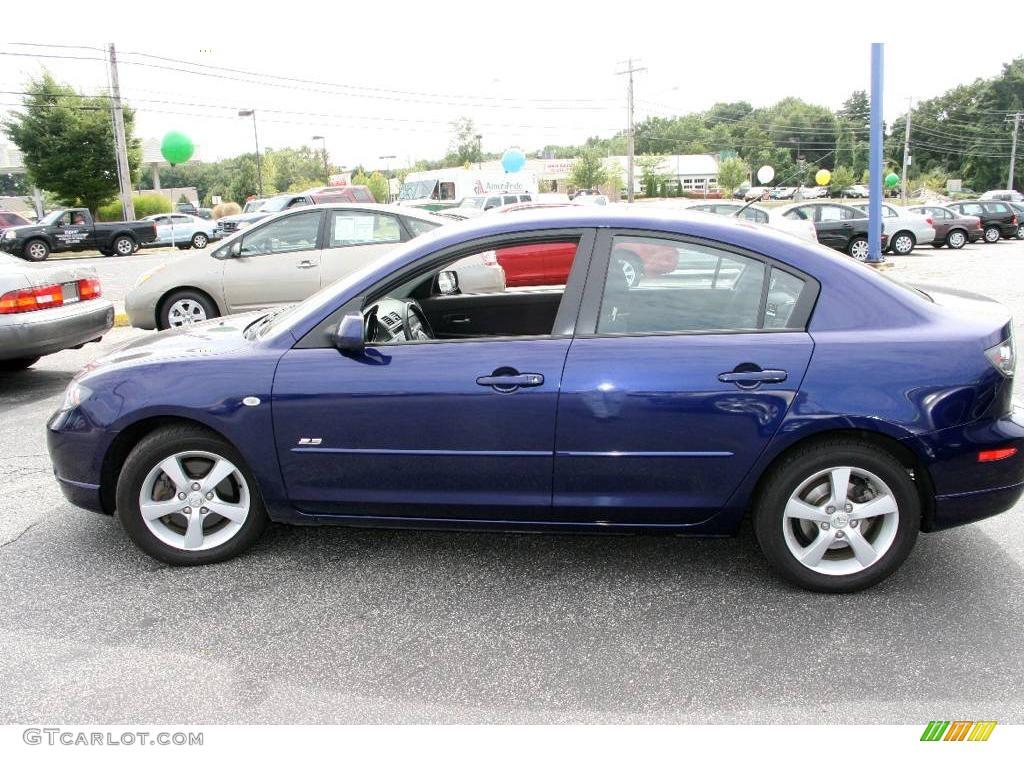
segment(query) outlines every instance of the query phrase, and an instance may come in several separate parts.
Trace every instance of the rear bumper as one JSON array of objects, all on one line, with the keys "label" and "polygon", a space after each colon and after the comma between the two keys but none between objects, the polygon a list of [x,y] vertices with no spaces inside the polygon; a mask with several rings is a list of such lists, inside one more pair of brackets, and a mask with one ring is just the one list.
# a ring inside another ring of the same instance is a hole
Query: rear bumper
[{"label": "rear bumper", "polygon": [[94,299],[61,307],[5,316],[0,322],[0,359],[42,356],[99,339],[114,325],[114,309],[111,303],[103,299]]},{"label": "rear bumper", "polygon": [[[926,461],[929,478],[934,489],[934,503],[931,510],[926,510],[921,530],[932,531],[953,527],[989,517],[1011,509],[1024,494],[1024,412],[1016,410],[1003,418],[943,430],[916,438],[919,455],[929,457]],[[1017,452],[1011,457],[997,461],[978,462],[979,451],[1016,447]]]}]

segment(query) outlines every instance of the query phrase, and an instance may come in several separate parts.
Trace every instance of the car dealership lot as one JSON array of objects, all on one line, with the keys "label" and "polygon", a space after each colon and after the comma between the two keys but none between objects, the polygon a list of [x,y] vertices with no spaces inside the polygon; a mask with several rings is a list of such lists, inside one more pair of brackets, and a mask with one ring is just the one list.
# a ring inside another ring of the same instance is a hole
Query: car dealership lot
[{"label": "car dealership lot", "polygon": [[[0,468],[0,637],[7,651],[1,661],[0,722],[237,722],[462,721],[916,722],[964,717],[1019,721],[1024,714],[1024,642],[1019,638],[1024,599],[1018,587],[1024,563],[1024,539],[1017,510],[978,524],[922,537],[905,567],[869,592],[844,597],[798,591],[769,574],[748,527],[738,539],[431,533],[276,527],[246,557],[213,566],[186,570],[162,567],[132,547],[113,519],[78,510],[65,503],[51,478],[42,428],[72,373],[106,348],[147,332],[117,328],[102,343],[44,358],[32,371],[0,378]],[[1016,315],[1017,339],[1022,339],[1024,242],[1006,241],[955,252],[926,248],[894,261],[893,277],[983,292],[1007,303]],[[144,253],[121,259],[96,259],[107,297],[118,303],[139,274],[172,254]]]}]

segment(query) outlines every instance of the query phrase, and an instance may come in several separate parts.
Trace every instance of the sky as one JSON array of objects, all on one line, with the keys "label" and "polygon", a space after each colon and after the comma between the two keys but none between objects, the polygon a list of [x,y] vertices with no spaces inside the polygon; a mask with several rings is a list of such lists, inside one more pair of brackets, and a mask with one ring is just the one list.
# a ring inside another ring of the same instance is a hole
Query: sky
[{"label": "sky", "polygon": [[487,153],[518,145],[528,151],[550,144],[576,144],[593,135],[610,136],[626,126],[626,78],[618,74],[631,56],[643,70],[635,75],[636,120],[704,110],[716,102],[746,100],[757,108],[791,96],[837,109],[853,90],[870,88],[870,43],[885,42],[884,112],[887,122],[906,110],[908,98],[930,98],[962,82],[998,75],[1003,64],[1024,55],[1024,42],[1014,25],[989,25],[985,34],[962,32],[972,13],[959,4],[944,12],[941,4],[790,2],[669,3],[640,0],[620,4],[522,1],[502,4],[446,0],[370,3],[309,2],[152,5],[55,1],[36,14],[26,2],[5,9],[0,62],[0,111],[19,104],[25,81],[46,67],[59,79],[87,92],[107,89],[105,47],[112,42],[117,47],[122,95],[137,112],[137,136],[156,139],[173,129],[191,136],[206,161],[253,151],[253,122],[236,114],[241,109],[255,109],[260,148],[321,144],[310,137],[323,135],[332,164],[392,169],[422,158],[441,158],[449,147],[453,119],[471,117]]}]

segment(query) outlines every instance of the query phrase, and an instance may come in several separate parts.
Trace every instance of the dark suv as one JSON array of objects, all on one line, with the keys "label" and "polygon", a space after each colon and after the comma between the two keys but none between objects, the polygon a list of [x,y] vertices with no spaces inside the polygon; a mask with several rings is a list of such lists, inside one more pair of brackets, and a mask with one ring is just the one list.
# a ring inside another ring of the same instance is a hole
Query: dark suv
[{"label": "dark suv", "polygon": [[964,215],[976,216],[980,218],[985,242],[990,243],[996,243],[1000,238],[1014,238],[1018,236],[1019,219],[1016,212],[1007,202],[987,200],[955,201],[945,207]]}]

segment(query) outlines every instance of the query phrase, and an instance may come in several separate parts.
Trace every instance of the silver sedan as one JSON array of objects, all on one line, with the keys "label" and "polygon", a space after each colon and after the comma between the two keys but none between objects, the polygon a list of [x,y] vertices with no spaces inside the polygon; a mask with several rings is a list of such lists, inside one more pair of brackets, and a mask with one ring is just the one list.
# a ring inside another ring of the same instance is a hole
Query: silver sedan
[{"label": "silver sedan", "polygon": [[[420,209],[372,204],[331,204],[310,206],[284,211],[230,236],[209,252],[191,254],[143,274],[126,296],[125,309],[133,326],[146,329],[180,327],[216,317],[298,302],[327,285],[358,270],[404,242],[451,222]],[[473,257],[455,265],[461,287],[471,292],[495,292],[505,290],[505,272],[493,258]]]},{"label": "silver sedan", "polygon": [[89,267],[36,265],[0,253],[0,372],[20,370],[31,366],[42,356],[98,340],[114,325],[114,309],[110,302],[101,298],[101,289],[95,270]]}]

